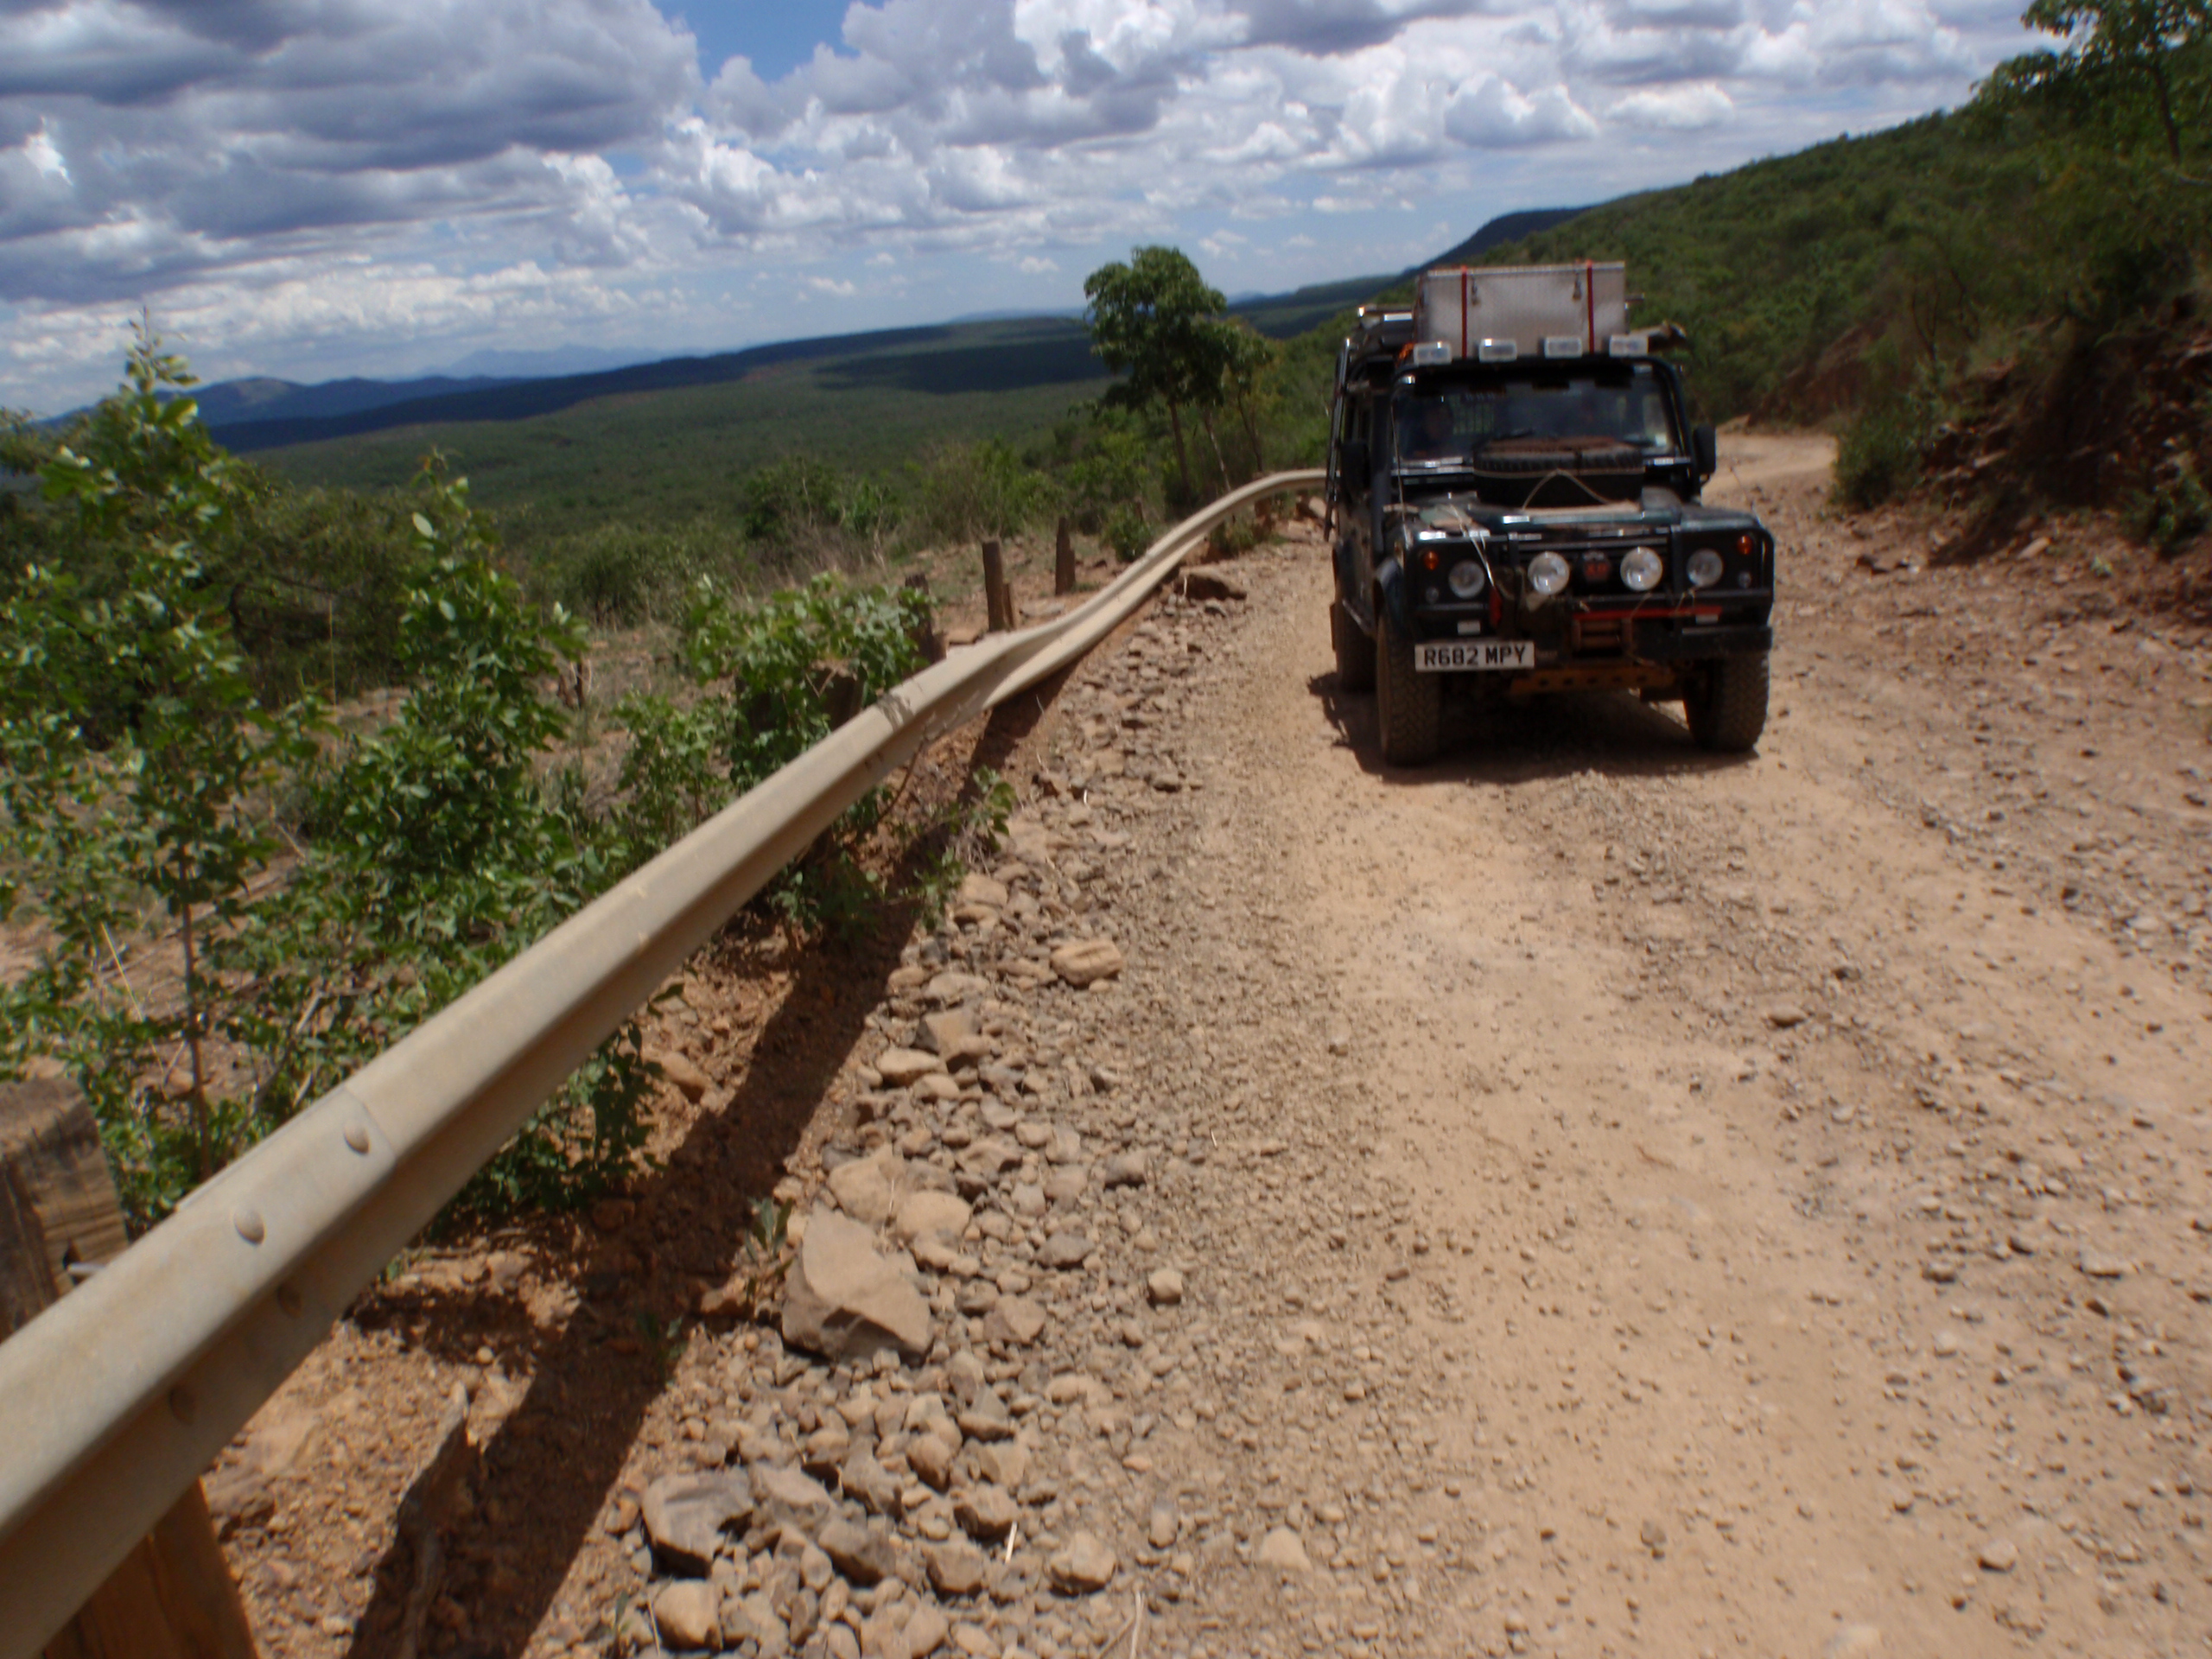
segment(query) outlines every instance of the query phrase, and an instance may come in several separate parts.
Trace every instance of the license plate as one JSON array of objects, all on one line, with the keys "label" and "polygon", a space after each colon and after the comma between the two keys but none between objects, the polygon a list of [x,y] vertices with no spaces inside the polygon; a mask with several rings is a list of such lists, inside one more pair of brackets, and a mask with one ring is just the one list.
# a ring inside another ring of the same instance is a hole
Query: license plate
[{"label": "license plate", "polygon": [[1529,669],[1534,667],[1533,641],[1466,640],[1421,642],[1414,645],[1414,668],[1423,672]]}]

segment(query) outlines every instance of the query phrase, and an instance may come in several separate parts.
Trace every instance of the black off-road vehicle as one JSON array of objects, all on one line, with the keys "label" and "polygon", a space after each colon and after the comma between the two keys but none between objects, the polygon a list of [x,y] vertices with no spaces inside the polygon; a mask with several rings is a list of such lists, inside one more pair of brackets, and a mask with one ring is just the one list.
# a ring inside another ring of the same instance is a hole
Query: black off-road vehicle
[{"label": "black off-road vehicle", "polygon": [[1341,353],[1332,413],[1328,487],[1337,577],[1331,625],[1340,686],[1376,691],[1382,758],[1392,765],[1421,764],[1439,750],[1446,690],[1495,704],[1559,689],[1630,688],[1654,702],[1681,698],[1694,741],[1709,751],[1746,752],[1759,740],[1767,709],[1775,569],[1773,537],[1752,514],[1703,505],[1699,493],[1717,467],[1713,429],[1690,426],[1679,371],[1656,352],[1680,338],[1627,330],[1624,281],[1618,264],[1427,272],[1412,310],[1365,309]]}]

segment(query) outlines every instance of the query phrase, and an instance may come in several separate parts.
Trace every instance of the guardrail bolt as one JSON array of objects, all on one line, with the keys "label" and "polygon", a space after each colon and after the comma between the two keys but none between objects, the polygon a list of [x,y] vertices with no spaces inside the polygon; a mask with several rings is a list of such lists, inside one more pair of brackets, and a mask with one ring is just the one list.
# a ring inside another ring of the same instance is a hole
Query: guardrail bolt
[{"label": "guardrail bolt", "polygon": [[357,1122],[346,1124],[343,1133],[346,1144],[357,1154],[365,1155],[371,1149],[371,1136],[365,1125]]},{"label": "guardrail bolt", "polygon": [[180,1384],[172,1387],[168,1392],[168,1402],[171,1412],[180,1423],[188,1425],[195,1419],[197,1408],[196,1397],[188,1388]]},{"label": "guardrail bolt", "polygon": [[232,1218],[234,1228],[241,1237],[250,1243],[257,1245],[264,1241],[266,1235],[265,1224],[258,1212],[251,1209],[242,1209],[233,1212]]},{"label": "guardrail bolt", "polygon": [[303,1310],[304,1301],[301,1292],[293,1285],[285,1282],[277,1288],[276,1300],[281,1311],[289,1317],[298,1318]]}]

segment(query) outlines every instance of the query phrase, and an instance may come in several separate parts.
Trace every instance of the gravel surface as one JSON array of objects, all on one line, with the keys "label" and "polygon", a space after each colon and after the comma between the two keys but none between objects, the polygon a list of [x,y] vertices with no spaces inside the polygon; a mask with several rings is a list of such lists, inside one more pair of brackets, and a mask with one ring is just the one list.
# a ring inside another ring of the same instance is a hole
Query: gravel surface
[{"label": "gravel surface", "polygon": [[[1745,438],[1716,491],[1758,505],[1785,549],[1774,718],[1756,758],[1705,757],[1669,714],[1619,696],[1555,700],[1463,731],[1441,765],[1394,773],[1375,760],[1371,698],[1338,696],[1328,664],[1325,561],[1310,526],[1215,572],[1214,597],[1169,598],[1086,665],[1011,750],[1023,800],[995,862],[970,876],[942,928],[763,992],[733,963],[702,963],[658,1034],[696,1063],[697,1116],[669,1171],[562,1248],[505,1246],[420,1267],[454,1294],[418,1319],[400,1289],[374,1296],[224,1459],[217,1502],[270,1653],[593,1653],[1110,1655],[2199,1653],[2212,1626],[2201,1439],[2211,1214],[2203,640],[2084,613],[2075,595],[2001,571],[1922,571],[1875,527],[1823,514],[1824,445]],[[434,1503],[436,1572],[392,1510],[457,1424],[480,1454]],[[743,1248],[754,1198],[773,1183],[795,1212],[772,1258]],[[791,1294],[745,1318],[769,1259]]]}]

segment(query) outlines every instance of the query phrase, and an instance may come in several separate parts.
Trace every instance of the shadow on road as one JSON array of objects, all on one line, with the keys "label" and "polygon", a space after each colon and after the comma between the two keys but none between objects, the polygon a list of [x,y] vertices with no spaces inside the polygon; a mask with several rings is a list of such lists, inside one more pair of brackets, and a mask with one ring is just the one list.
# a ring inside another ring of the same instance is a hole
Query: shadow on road
[{"label": "shadow on road", "polygon": [[1307,685],[1340,741],[1365,771],[1394,785],[1464,783],[1505,787],[1588,772],[1618,777],[1645,777],[1720,771],[1743,764],[1752,757],[1713,754],[1697,748],[1680,721],[1627,691],[1567,692],[1489,709],[1455,696],[1446,702],[1443,747],[1436,762],[1419,767],[1391,767],[1381,759],[1373,695],[1344,692],[1332,670],[1310,678]]},{"label": "shadow on road", "polygon": [[[702,1115],[662,1166],[631,1186],[631,1220],[597,1243],[574,1282],[581,1302],[563,1327],[541,1337],[520,1320],[508,1321],[501,1345],[526,1351],[506,1363],[529,1373],[526,1394],[484,1444],[469,1504],[441,1529],[443,1562],[438,1589],[448,1616],[423,1630],[423,1651],[482,1659],[519,1654],[551,1608],[668,1380],[652,1338],[688,1319],[699,1283],[721,1281],[747,1238],[755,1200],[772,1192],[870,1013],[880,1003],[915,918],[911,905],[888,906],[867,936],[797,952],[787,995],[757,1035],[739,1090],[725,1110]],[[373,1598],[357,1626],[347,1659],[391,1659],[423,1615],[419,1566],[404,1536],[377,1563]],[[1058,683],[1050,681],[994,714],[965,760],[961,798],[973,798],[981,768],[1001,769],[1048,706]],[[416,1326],[423,1343],[461,1363],[484,1333],[484,1322],[452,1306],[461,1318],[427,1317]],[[891,892],[909,888],[929,849],[918,846],[887,885]],[[571,1609],[588,1627],[613,1608]]]}]

